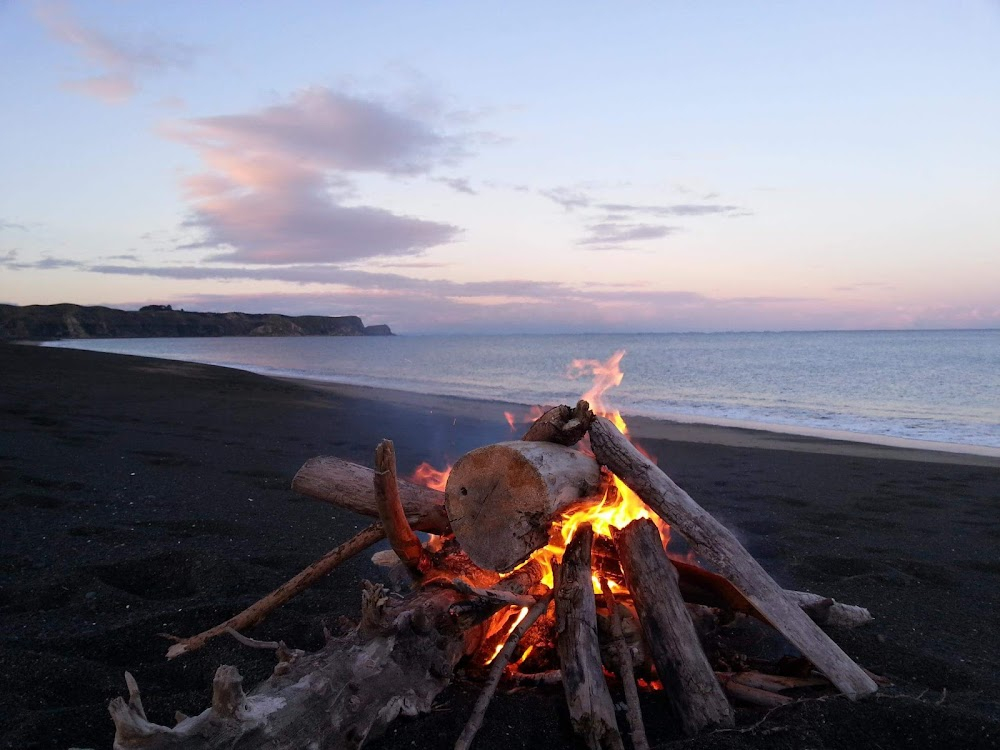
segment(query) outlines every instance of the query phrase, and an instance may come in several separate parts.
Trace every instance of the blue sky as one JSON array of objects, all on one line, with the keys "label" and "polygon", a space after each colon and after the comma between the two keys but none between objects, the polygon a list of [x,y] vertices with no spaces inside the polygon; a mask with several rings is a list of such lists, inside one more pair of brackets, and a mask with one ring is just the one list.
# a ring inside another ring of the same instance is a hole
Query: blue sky
[{"label": "blue sky", "polygon": [[201,310],[358,315],[405,332],[757,330],[1000,326],[1000,4],[995,2],[763,3],[387,3],[0,2],[0,47],[7,62],[0,78],[0,301],[26,305],[67,301],[128,307],[154,302]]}]

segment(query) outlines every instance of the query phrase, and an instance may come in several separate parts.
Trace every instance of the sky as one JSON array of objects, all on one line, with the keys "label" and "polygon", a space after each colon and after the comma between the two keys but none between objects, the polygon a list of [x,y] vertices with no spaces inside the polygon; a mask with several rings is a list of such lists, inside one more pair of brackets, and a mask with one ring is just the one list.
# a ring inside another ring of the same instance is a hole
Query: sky
[{"label": "sky", "polygon": [[190,310],[362,316],[366,324],[387,323],[398,333],[616,332],[956,328],[1000,328],[1000,2],[993,0],[842,2],[505,2],[190,2],[0,0],[0,302],[24,305],[69,302],[133,309],[152,302]]}]

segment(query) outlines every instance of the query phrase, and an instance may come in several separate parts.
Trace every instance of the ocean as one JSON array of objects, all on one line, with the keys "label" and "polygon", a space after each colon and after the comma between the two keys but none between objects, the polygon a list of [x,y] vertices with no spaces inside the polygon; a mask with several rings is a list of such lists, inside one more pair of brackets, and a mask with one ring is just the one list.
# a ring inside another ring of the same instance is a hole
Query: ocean
[{"label": "ocean", "polygon": [[473,336],[457,335],[370,337],[222,338],[69,340],[46,345],[222,365],[270,375],[534,405],[573,403],[590,387],[590,377],[572,377],[571,364],[576,359],[606,360],[622,350],[623,381],[605,399],[626,414],[701,423],[724,424],[868,440],[903,439],[1000,449],[1000,331],[993,330],[940,331],[530,335]]}]

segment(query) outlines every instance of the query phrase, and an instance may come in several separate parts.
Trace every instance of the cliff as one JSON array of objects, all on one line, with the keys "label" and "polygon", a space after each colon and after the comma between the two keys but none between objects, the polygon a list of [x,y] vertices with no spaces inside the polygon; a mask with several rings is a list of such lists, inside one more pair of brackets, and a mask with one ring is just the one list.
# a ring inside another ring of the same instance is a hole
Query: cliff
[{"label": "cliff", "polygon": [[0,340],[45,340],[87,338],[146,338],[169,337],[256,336],[340,336],[393,335],[386,325],[365,326],[358,316],[291,316],[268,314],[187,312],[164,306],[149,306],[138,311],[128,311],[96,306],[65,304],[16,306],[0,304]]}]

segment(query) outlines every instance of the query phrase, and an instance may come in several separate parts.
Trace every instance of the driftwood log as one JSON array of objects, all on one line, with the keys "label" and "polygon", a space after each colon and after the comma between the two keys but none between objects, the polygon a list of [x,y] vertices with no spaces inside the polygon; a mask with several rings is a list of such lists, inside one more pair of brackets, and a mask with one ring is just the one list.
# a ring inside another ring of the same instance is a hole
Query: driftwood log
[{"label": "driftwood log", "polygon": [[678,578],[666,555],[656,525],[647,518],[634,521],[614,535],[626,581],[636,605],[645,638],[668,698],[668,705],[686,736],[693,736],[708,728],[725,728],[734,726],[735,717],[703,650],[678,586]]},{"label": "driftwood log", "polygon": [[214,684],[212,706],[197,716],[183,719],[173,728],[147,722],[140,700],[115,698],[110,707],[116,728],[114,750],[158,750],[162,748],[268,750],[298,750],[302,748],[359,748],[370,737],[378,736],[398,715],[414,716],[429,711],[436,696],[448,685],[457,661],[480,646],[483,627],[460,628],[448,610],[463,599],[463,595],[450,587],[430,586],[394,604],[381,585],[367,584],[362,600],[362,622],[350,635],[330,641],[321,651],[297,658],[245,696],[235,667],[220,667]]},{"label": "driftwood log", "polygon": [[683,535],[697,554],[710,562],[739,589],[761,615],[808,659],[845,695],[853,699],[877,691],[876,683],[817,626],[742,546],[732,533],[705,511],[661,470],[635,448],[609,420],[597,416],[590,428],[591,445],[598,461],[610,469],[662,518]]},{"label": "driftwood log", "polygon": [[[679,575],[680,587],[686,601],[703,603],[722,607],[753,616],[766,622],[766,619],[743,593],[726,578],[696,565],[681,560],[670,559]],[[868,609],[860,606],[844,604],[818,594],[798,591],[785,590],[787,595],[817,624],[846,628],[854,628],[870,623],[874,619]]]},{"label": "driftwood log", "polygon": [[581,504],[599,502],[602,492],[601,472],[594,459],[572,448],[548,442],[512,441],[482,447],[467,453],[455,463],[448,478],[445,494],[445,504],[452,531],[464,551],[480,567],[501,572],[511,570],[548,542],[550,527],[563,513]]},{"label": "driftwood log", "polygon": [[[379,517],[374,486],[374,471],[369,468],[331,456],[321,456],[308,460],[293,477],[292,488],[295,492],[326,502],[362,515],[375,518]],[[398,485],[400,500],[406,519],[413,529],[438,534],[448,533],[450,527],[444,505],[444,494],[438,491],[400,479]]]},{"label": "driftwood log", "polygon": [[593,534],[591,527],[585,524],[579,528],[567,547],[560,566],[555,587],[557,647],[570,719],[575,732],[591,750],[622,750],[623,743],[617,727],[613,702],[603,673],[601,656],[597,635],[596,604],[591,575],[591,554]]}]

